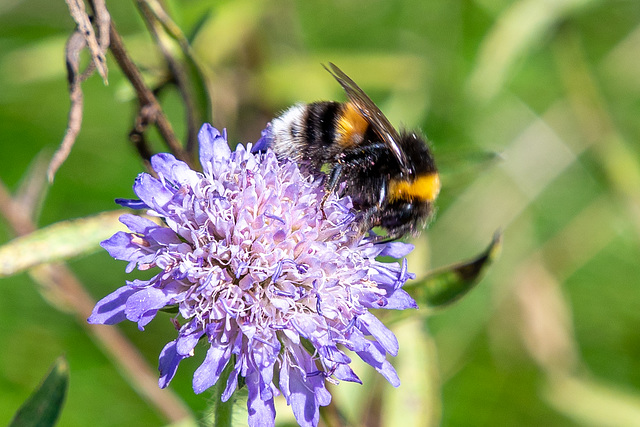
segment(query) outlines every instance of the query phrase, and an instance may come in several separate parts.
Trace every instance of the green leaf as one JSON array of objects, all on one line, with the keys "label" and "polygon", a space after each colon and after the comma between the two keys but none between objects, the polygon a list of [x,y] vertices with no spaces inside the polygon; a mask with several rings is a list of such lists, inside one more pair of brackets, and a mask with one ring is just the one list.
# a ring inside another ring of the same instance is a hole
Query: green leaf
[{"label": "green leaf", "polygon": [[62,407],[68,385],[68,365],[65,358],[61,355],[53,365],[49,373],[42,383],[22,406],[15,415],[9,427],[42,427],[53,426],[56,422]]},{"label": "green leaf", "polygon": [[443,308],[459,300],[475,286],[480,280],[487,267],[497,258],[501,248],[502,234],[497,232],[488,248],[478,256],[470,260],[438,269],[433,271],[423,279],[409,283],[405,288],[416,300],[421,307],[434,308]]},{"label": "green leaf", "polygon": [[94,216],[59,222],[15,239],[0,247],[0,277],[4,277],[18,273],[44,263],[49,263],[65,259],[82,254],[87,254],[96,250],[100,242],[108,238],[116,232],[126,228],[116,219],[126,211],[119,210],[101,213]]}]

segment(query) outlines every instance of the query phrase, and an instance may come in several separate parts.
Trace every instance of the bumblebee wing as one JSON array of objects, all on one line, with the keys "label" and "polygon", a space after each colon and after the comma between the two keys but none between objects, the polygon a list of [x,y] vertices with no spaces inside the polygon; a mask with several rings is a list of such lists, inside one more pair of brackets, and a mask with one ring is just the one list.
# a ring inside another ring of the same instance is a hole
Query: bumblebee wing
[{"label": "bumblebee wing", "polygon": [[324,66],[327,71],[338,81],[345,91],[350,101],[356,106],[371,125],[374,131],[382,140],[395,156],[403,170],[408,173],[412,173],[407,157],[398,144],[399,138],[399,134],[380,110],[358,85],[340,69],[334,63],[329,63],[330,69]]}]

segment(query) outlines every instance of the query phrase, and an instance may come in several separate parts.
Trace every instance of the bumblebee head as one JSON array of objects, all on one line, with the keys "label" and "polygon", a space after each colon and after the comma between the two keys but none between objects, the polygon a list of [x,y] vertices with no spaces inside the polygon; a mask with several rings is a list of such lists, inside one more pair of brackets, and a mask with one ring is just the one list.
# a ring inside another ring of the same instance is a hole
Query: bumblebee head
[{"label": "bumblebee head", "polygon": [[433,211],[433,203],[422,201],[397,200],[387,205],[381,214],[378,221],[379,225],[387,230],[387,235],[384,240],[393,240],[408,234],[415,235],[429,218]]}]

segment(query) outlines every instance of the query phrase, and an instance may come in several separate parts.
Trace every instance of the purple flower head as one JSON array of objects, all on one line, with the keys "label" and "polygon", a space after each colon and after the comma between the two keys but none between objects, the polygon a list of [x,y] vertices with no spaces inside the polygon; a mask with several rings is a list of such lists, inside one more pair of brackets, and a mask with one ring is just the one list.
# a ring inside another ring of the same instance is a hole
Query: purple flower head
[{"label": "purple flower head", "polygon": [[321,178],[302,174],[294,162],[279,162],[271,151],[257,155],[241,145],[231,153],[225,136],[206,123],[199,132],[201,172],[196,172],[169,154],[157,154],[150,160],[158,178],[143,173],[138,176],[133,188],[140,201],[119,200],[124,206],[147,207],[148,214],[162,219],[163,225],[135,215],[122,215],[121,220],[132,232],[119,232],[101,244],[114,258],[129,261],[127,271],[155,269],[159,272],[148,281],[134,280],[98,302],[88,321],[95,324],[113,324],[126,319],[136,322],[141,331],[163,307],[176,305],[183,320],[176,339],[165,346],[159,359],[160,387],[168,386],[181,360],[193,356],[198,341],[209,342],[206,357],[193,376],[193,390],[199,394],[214,385],[228,363],[232,369],[221,399],[228,400],[238,384],[238,376],[243,377],[248,391],[249,425],[254,426],[275,425],[274,397],[282,393],[301,426],[317,426],[320,406],[329,404],[331,397],[324,382],[360,381],[350,366],[352,352],[381,373],[395,387],[400,381],[385,355],[398,353],[396,336],[369,311],[373,308],[402,309],[417,307],[415,302],[402,288],[406,280],[414,277],[403,264],[377,262],[376,256],[404,257],[413,247],[400,242],[375,244],[361,237],[351,214],[351,200],[330,195],[321,209],[324,190]]}]

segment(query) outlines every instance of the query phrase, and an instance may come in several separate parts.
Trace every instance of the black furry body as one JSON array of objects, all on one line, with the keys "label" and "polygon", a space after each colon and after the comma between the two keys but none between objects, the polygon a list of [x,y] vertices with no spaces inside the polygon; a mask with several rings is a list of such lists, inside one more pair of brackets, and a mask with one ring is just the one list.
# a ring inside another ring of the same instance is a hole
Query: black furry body
[{"label": "black furry body", "polygon": [[345,88],[351,101],[343,103],[329,101],[295,105],[271,122],[270,146],[280,157],[291,159],[317,173],[328,170],[326,189],[328,193],[340,190],[340,195],[350,196],[358,213],[358,222],[363,233],[378,225],[387,230],[387,235],[381,238],[391,240],[408,233],[415,234],[432,213],[434,200],[439,190],[439,181],[433,156],[424,138],[412,132],[397,132],[365,94],[349,79],[334,66],[333,75]]}]

